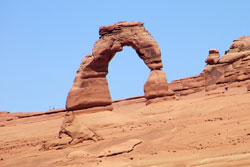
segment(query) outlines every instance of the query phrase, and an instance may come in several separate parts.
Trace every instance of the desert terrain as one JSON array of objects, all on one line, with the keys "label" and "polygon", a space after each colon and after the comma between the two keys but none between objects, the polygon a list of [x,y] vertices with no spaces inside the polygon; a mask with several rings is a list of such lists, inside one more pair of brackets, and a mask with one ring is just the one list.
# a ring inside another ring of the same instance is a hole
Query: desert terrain
[{"label": "desert terrain", "polygon": [[[229,89],[222,94],[207,95],[203,92],[181,97],[177,100],[167,101],[146,106],[144,97],[138,97],[116,101],[113,103],[114,111],[104,111],[91,113],[81,114],[83,124],[88,126],[104,139],[99,141],[87,140],[74,146],[60,147],[60,140],[66,141],[70,139],[66,136],[58,140],[58,132],[63,120],[64,110],[60,110],[54,113],[46,112],[36,115],[29,113],[11,113],[1,112],[0,116],[1,120],[0,125],[0,167],[30,167],[37,166],[41,167],[52,166],[60,166],[71,167],[75,166],[90,167],[94,166],[107,167],[113,166],[120,167],[210,167],[230,167],[250,166],[250,122],[249,118],[250,100],[250,93],[247,92],[245,87]],[[41,149],[42,145],[48,141],[57,143],[57,147],[46,150]],[[98,156],[104,151],[109,149],[115,153],[112,155]],[[129,142],[134,140],[139,142],[129,150]]]},{"label": "desert terrain", "polygon": [[[100,27],[99,31],[100,37],[94,46],[92,53],[85,56],[76,74],[74,82],[66,100],[66,108],[52,110],[44,112],[22,113],[10,113],[6,111],[0,111],[0,167],[56,167],[60,166],[67,167],[250,167],[250,161],[250,56],[250,36],[243,36],[235,40],[222,58],[218,49],[209,49],[204,70],[198,75],[176,80],[168,83],[163,68],[160,49],[157,43],[146,29],[141,22],[120,22],[112,25]],[[123,46],[132,46],[150,70],[150,74],[144,86],[144,95],[120,100],[112,101],[110,94],[106,77],[109,63],[118,51],[122,51]]]}]

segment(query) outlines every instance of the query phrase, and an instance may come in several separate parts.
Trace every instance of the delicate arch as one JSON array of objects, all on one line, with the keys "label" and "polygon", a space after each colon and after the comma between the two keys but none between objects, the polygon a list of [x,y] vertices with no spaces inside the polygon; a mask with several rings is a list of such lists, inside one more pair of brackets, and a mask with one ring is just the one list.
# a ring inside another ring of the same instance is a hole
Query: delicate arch
[{"label": "delicate arch", "polygon": [[123,50],[123,46],[131,46],[137,53],[151,71],[150,77],[144,86],[145,97],[149,100],[150,99],[169,95],[165,73],[160,69],[163,67],[161,59],[161,52],[157,43],[146,29],[144,27],[142,22],[120,22],[119,23],[107,26],[102,26],[99,30],[100,38],[95,44],[92,53],[86,56],[83,60],[78,70],[72,87],[68,95],[66,105],[67,110],[75,110],[93,107],[103,106],[107,106],[112,104],[107,81],[106,76],[108,72],[108,67],[109,63],[118,51],[119,52]]}]

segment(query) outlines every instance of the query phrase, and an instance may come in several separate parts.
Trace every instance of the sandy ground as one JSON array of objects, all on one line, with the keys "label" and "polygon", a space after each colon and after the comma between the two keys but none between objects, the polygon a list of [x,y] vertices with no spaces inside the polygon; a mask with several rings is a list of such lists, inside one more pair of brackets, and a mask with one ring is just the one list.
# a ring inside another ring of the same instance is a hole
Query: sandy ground
[{"label": "sandy ground", "polygon": [[[83,123],[105,139],[97,142],[89,140],[79,144],[62,149],[54,149],[45,151],[39,150],[44,142],[49,141],[57,141],[58,132],[63,119],[64,113],[58,113],[11,120],[3,119],[0,122],[0,167],[53,167],[58,166],[71,167],[75,166],[80,167],[244,167],[250,167],[250,94],[240,89],[233,89],[221,94],[207,95],[203,92],[198,94],[186,97],[181,97],[177,100],[163,102],[146,106],[143,98],[121,101],[114,103],[114,110],[83,114],[80,116]],[[106,157],[97,157],[92,155],[97,155],[104,150],[116,146],[131,139],[138,139],[142,142],[135,146],[132,151],[127,152]],[[83,155],[83,151],[89,153],[90,155]],[[69,140],[69,138],[65,137],[60,140]]]}]

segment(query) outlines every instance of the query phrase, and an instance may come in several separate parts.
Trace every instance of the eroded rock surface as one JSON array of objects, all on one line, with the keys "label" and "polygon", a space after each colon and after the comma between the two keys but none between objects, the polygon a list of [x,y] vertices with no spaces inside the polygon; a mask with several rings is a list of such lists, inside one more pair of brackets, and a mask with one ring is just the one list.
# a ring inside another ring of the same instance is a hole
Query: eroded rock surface
[{"label": "eroded rock surface", "polygon": [[99,157],[104,157],[111,156],[119,154],[131,152],[134,148],[137,145],[141,143],[142,143],[142,141],[138,139],[131,139],[127,141],[117,145],[115,145],[102,151],[98,156]]},{"label": "eroded rock surface", "polygon": [[[94,44],[93,52],[85,57],[82,62],[75,78],[74,83],[68,95],[66,105],[67,110],[76,110],[88,108],[92,107],[105,106],[111,105],[112,101],[110,95],[107,81],[106,76],[108,72],[108,67],[109,63],[115,55],[117,51],[118,52],[122,51],[123,46],[131,46],[148,67],[151,71],[151,73],[158,73],[161,71],[161,78],[166,78],[164,72],[160,69],[163,67],[161,59],[161,52],[159,47],[157,43],[153,38],[149,32],[144,28],[143,23],[139,22],[119,22],[119,23],[107,26],[100,27],[99,31],[100,37],[98,41]],[[166,95],[167,87],[166,81],[163,82],[161,81],[159,89],[159,94],[154,93],[154,97]],[[146,85],[145,94],[151,91]],[[145,96],[148,97],[152,98],[152,96]]]},{"label": "eroded rock surface", "polygon": [[225,55],[218,60],[219,53],[217,49],[212,49],[209,51],[209,55],[206,61],[208,64],[201,73],[200,75],[185,78],[171,82],[168,86],[173,90],[175,94],[182,95],[186,95],[202,91],[209,92],[217,89],[224,90],[219,93],[223,93],[232,87],[245,87],[246,92],[248,89],[247,87],[250,83],[250,36],[243,36],[238,39],[233,41],[233,43],[228,51],[226,51]]},{"label": "eroded rock surface", "polygon": [[92,130],[91,130],[82,122],[78,122],[75,118],[74,113],[71,111],[66,113],[58,136],[60,139],[62,136],[62,134],[64,134],[72,138],[72,140],[68,143],[72,145],[80,143],[86,140],[91,140],[95,141],[102,140],[102,137],[97,134]]},{"label": "eroded rock surface", "polygon": [[112,156],[125,153],[128,153],[134,150],[134,147],[142,143],[142,141],[138,139],[132,139],[125,141],[119,144],[116,144],[109,147],[105,148],[98,153],[91,153],[87,151],[83,150],[77,150],[69,153],[67,156],[68,159],[72,159],[88,157],[94,157],[99,158]]},{"label": "eroded rock surface", "polygon": [[[155,99],[167,96],[169,96],[173,95],[173,92],[168,90],[168,88],[166,76],[164,71],[160,70],[153,70],[152,72],[151,70],[149,77],[144,85],[145,98],[149,100],[147,100],[147,104],[154,102],[154,98]],[[151,100],[152,98],[153,100]]]},{"label": "eroded rock surface", "polygon": [[[244,167],[250,165],[250,156],[249,152],[250,140],[249,102],[250,94],[244,91],[250,91],[249,66],[250,59],[246,37],[236,41],[233,46],[222,58],[217,64],[207,65],[200,75],[177,80],[169,84],[169,88],[173,89],[175,94],[188,95],[185,100],[171,101],[146,106],[144,97],[131,98],[114,102],[114,112],[106,111],[93,113],[93,108],[82,110],[68,111],[61,130],[61,137],[65,132],[77,140],[68,138],[57,139],[58,128],[62,122],[64,109],[54,111],[33,113],[16,113],[0,112],[0,166],[14,167],[19,166],[39,166],[44,167],[65,166],[69,167],[76,166],[92,167],[101,166],[105,167],[116,166],[186,166],[211,166],[215,167],[230,166]],[[93,140],[100,135],[107,140],[96,142],[89,142],[66,148],[73,141]],[[226,91],[232,90],[233,93],[206,97],[206,94],[220,88]],[[156,69],[149,78],[150,84],[157,86],[157,78],[165,82],[164,77],[155,76]],[[125,142],[132,138],[144,141],[137,147],[133,148],[137,142],[129,144]],[[199,94],[195,99],[191,94],[203,91],[205,96]],[[42,145],[41,150],[51,150],[46,152],[36,150]],[[104,155],[103,159],[97,155]],[[86,115],[87,110],[91,113]],[[81,111],[85,113],[80,115]]]},{"label": "eroded rock surface", "polygon": [[250,92],[250,85],[247,86],[247,91]]},{"label": "eroded rock surface", "polygon": [[89,157],[93,156],[93,155],[86,151],[82,150],[75,150],[77,151],[70,152],[67,156],[68,159],[74,159],[78,158]]},{"label": "eroded rock surface", "polygon": [[210,49],[209,51],[209,55],[205,61],[207,64],[212,65],[217,63],[219,59],[220,55],[218,50],[216,49]]}]

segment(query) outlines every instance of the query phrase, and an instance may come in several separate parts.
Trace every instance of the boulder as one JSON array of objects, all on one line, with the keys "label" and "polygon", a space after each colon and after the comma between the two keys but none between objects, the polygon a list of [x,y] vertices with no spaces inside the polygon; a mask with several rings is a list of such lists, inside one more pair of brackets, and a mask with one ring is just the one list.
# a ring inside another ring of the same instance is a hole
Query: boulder
[{"label": "boulder", "polygon": [[210,49],[209,52],[209,54],[206,60],[204,61],[209,65],[213,65],[217,63],[219,59],[220,55],[218,50],[216,49]]}]

